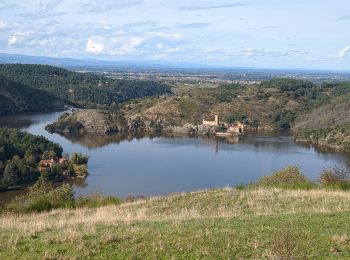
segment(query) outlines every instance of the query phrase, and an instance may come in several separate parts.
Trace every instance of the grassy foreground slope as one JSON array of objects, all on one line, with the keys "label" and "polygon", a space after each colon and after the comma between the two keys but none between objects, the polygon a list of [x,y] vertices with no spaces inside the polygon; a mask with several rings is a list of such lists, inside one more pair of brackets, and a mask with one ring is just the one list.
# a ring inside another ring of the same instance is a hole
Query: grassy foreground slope
[{"label": "grassy foreground slope", "polygon": [[48,258],[53,259],[60,258],[147,259],[166,259],[170,258],[191,259],[207,258],[214,259],[241,259],[308,255],[310,259],[334,259],[350,257],[350,193],[345,191],[315,190],[285,190],[273,188],[255,188],[239,190],[227,188],[228,189],[213,190],[179,194],[166,197],[159,197],[92,209],[61,209],[39,214],[15,215],[4,215],[0,217],[0,258]]}]

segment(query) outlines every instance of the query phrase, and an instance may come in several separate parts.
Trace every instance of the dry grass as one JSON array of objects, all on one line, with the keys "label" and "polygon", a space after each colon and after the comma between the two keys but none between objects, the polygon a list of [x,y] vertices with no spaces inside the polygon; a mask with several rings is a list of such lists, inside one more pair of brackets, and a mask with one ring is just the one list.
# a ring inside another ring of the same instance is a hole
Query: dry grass
[{"label": "dry grass", "polygon": [[11,229],[31,233],[51,229],[60,229],[68,232],[67,237],[75,236],[74,227],[79,226],[90,232],[91,228],[97,225],[118,225],[118,223],[130,223],[138,221],[182,221],[200,219],[231,218],[242,216],[264,216],[280,214],[309,213],[320,213],[350,211],[350,193],[345,191],[307,190],[255,189],[239,190],[226,188],[222,190],[215,190],[178,194],[166,197],[156,197],[123,204],[115,206],[109,206],[92,209],[83,208],[79,209],[60,209],[49,212],[26,215],[4,215],[0,217],[0,230]]},{"label": "dry grass", "polygon": [[[278,259],[285,257],[306,255],[326,259],[350,256],[350,247],[348,231],[350,220],[350,193],[345,191],[315,190],[289,190],[260,188],[239,190],[226,187],[219,190],[209,190],[171,195],[166,197],[155,197],[117,205],[94,208],[58,209],[50,212],[20,215],[9,214],[0,216],[0,259],[92,259],[249,259],[259,259],[263,258]],[[282,230],[287,227],[291,229],[286,232]]]}]

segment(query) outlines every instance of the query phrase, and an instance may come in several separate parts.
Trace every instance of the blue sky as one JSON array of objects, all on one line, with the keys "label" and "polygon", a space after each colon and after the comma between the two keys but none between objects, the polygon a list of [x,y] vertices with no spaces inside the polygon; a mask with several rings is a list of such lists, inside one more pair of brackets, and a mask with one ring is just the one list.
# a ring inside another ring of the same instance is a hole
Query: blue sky
[{"label": "blue sky", "polygon": [[295,0],[291,1],[271,0],[220,0],[216,1],[202,0],[70,0],[0,0],[0,52],[58,57],[87,58],[110,60],[122,60],[163,61],[177,63],[194,63],[238,67],[287,68],[301,68],[350,70],[350,0]]}]

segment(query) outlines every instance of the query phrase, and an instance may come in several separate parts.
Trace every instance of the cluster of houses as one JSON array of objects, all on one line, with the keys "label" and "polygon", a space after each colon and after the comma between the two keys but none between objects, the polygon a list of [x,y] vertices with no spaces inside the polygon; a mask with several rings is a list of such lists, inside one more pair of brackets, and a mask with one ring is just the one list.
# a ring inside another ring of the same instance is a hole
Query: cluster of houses
[{"label": "cluster of houses", "polygon": [[237,121],[233,123],[221,122],[219,122],[219,118],[218,115],[215,115],[215,117],[214,121],[207,121],[203,119],[203,125],[216,126],[222,126],[227,129],[226,132],[217,132],[216,135],[219,136],[227,136],[238,135],[242,135],[244,132],[245,125],[242,123]]},{"label": "cluster of houses", "polygon": [[[47,169],[51,169],[54,165],[61,164],[61,165],[66,164],[70,161],[69,160],[65,158],[57,158],[53,159],[50,159],[42,160],[39,162],[39,166],[38,168],[40,173],[43,173],[47,171]],[[69,170],[63,170],[62,175],[63,177],[67,177],[71,175],[70,174]]]}]

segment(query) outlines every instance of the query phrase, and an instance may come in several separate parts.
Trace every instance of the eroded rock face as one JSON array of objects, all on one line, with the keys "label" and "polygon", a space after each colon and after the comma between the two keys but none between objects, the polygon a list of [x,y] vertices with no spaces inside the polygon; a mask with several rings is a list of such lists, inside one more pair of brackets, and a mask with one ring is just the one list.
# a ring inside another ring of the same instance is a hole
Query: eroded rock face
[{"label": "eroded rock face", "polygon": [[91,109],[84,109],[75,111],[71,114],[63,114],[57,122],[47,126],[47,129],[51,132],[55,132],[67,134],[72,133],[85,134],[105,134],[124,133],[137,134],[141,133],[152,134],[157,133],[175,135],[215,135],[215,133],[219,131],[219,126],[202,125],[198,125],[187,123],[181,126],[175,125],[169,125],[164,121],[159,118],[150,119],[139,116],[125,119],[122,124],[106,111]]},{"label": "eroded rock face", "polygon": [[196,125],[187,123],[188,124],[186,124],[182,126],[169,126],[164,129],[163,132],[169,134],[174,134],[193,135],[215,135],[215,133],[219,130],[218,127],[219,126],[200,125]]},{"label": "eroded rock face", "polygon": [[115,125],[114,125],[110,116],[107,112],[92,109],[88,109],[86,110],[80,110],[75,113],[74,113],[70,116],[76,121],[80,122],[83,126],[85,132],[92,133],[107,134],[117,132]]},{"label": "eroded rock face", "polygon": [[46,129],[51,132],[66,133],[66,134],[71,133],[85,133],[108,134],[118,132],[118,129],[114,123],[111,117],[107,112],[91,109],[86,109],[82,110],[78,110],[70,114],[66,113],[61,116],[57,121],[47,126]]}]

